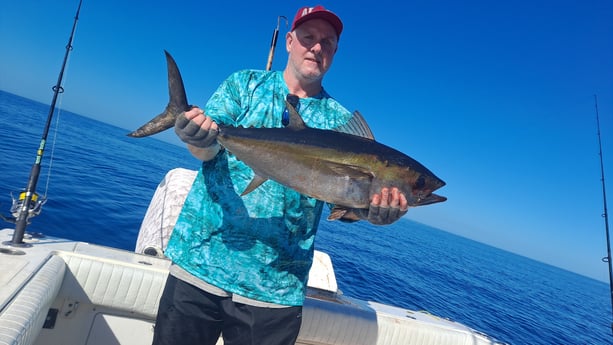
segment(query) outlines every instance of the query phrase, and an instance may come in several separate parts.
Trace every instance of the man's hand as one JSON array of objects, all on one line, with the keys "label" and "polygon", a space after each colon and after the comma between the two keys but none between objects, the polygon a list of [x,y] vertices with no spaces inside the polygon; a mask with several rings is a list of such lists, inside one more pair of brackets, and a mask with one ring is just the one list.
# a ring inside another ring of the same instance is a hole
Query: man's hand
[{"label": "man's hand", "polygon": [[371,224],[382,225],[390,224],[401,218],[408,210],[408,203],[406,197],[396,188],[387,188],[385,187],[381,189],[381,193],[373,195],[370,205],[367,219]]},{"label": "man's hand", "polygon": [[211,118],[205,115],[203,110],[197,107],[193,107],[192,109],[179,115],[176,120],[175,125],[175,132],[184,143],[200,148],[206,148],[210,146],[214,143],[218,133],[218,126]]}]

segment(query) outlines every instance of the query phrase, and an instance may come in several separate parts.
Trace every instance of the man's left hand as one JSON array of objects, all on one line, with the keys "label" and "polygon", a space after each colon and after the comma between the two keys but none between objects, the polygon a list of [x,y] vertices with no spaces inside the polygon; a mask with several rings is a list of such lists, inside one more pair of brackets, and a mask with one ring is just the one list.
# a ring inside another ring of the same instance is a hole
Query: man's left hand
[{"label": "man's left hand", "polygon": [[389,188],[385,187],[381,189],[381,193],[373,195],[370,205],[367,219],[371,224],[382,225],[390,224],[401,218],[408,210],[408,203],[405,195],[398,190],[398,188]]}]

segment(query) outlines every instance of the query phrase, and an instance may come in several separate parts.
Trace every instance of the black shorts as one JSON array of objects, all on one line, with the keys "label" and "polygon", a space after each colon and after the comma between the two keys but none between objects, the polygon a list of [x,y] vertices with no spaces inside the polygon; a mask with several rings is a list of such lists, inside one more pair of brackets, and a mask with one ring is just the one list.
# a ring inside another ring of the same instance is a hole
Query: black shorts
[{"label": "black shorts", "polygon": [[153,345],[214,345],[222,334],[225,345],[261,344],[272,345],[290,345],[295,343],[300,329],[302,317],[302,307],[270,308],[258,307],[234,302],[230,297],[222,297],[211,294],[169,275],[160,303],[155,327]]}]

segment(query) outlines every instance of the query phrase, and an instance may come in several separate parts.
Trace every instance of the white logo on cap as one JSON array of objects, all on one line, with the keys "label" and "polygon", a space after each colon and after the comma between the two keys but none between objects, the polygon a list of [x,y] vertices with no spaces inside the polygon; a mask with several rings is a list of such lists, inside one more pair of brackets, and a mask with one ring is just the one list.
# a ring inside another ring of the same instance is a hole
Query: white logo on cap
[{"label": "white logo on cap", "polygon": [[314,8],[315,7],[311,7],[309,8],[304,8],[302,12],[301,17],[303,17],[308,14],[312,12]]}]

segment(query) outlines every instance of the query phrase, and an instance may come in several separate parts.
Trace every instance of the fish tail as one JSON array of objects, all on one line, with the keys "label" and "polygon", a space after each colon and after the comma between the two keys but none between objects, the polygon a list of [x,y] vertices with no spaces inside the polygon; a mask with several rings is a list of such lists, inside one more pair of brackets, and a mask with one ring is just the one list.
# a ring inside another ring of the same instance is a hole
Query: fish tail
[{"label": "fish tail", "polygon": [[169,102],[164,111],[136,130],[127,135],[131,137],[146,137],[166,130],[174,126],[175,121],[179,114],[190,109],[187,99],[182,78],[176,63],[170,54],[165,49],[166,60],[167,58],[169,98]]}]

